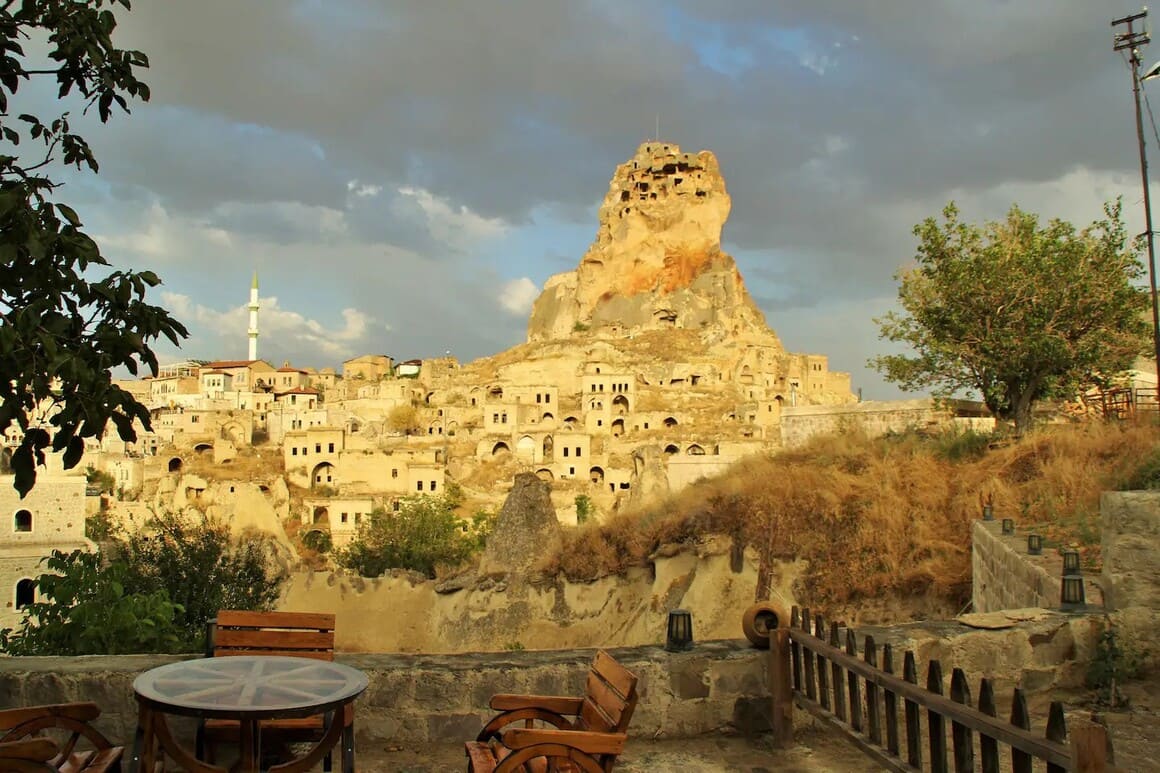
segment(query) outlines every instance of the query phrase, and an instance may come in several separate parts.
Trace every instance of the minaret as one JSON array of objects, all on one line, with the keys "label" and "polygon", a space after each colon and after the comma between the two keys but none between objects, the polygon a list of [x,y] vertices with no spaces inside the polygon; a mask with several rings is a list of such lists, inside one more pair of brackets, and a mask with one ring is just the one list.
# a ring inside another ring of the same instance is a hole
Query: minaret
[{"label": "minaret", "polygon": [[258,323],[258,312],[259,308],[258,293],[258,276],[255,270],[250,293],[250,300],[248,305],[249,315],[249,324],[248,335],[249,339],[248,358],[251,362],[257,359]]}]

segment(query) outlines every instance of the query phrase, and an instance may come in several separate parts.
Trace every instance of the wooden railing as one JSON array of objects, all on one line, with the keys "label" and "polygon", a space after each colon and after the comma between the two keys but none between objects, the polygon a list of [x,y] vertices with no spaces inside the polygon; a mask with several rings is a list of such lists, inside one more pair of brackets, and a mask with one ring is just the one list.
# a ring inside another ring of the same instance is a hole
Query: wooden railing
[{"label": "wooden railing", "polygon": [[[1111,770],[1111,744],[1105,728],[1096,722],[1073,722],[1070,743],[1062,703],[1052,702],[1043,738],[1032,731],[1025,693],[1015,688],[1008,722],[998,718],[992,684],[987,678],[981,679],[977,704],[973,702],[970,687],[962,669],[952,670],[949,697],[945,694],[942,663],[930,660],[924,686],[920,686],[914,654],[908,650],[903,656],[901,677],[897,674],[895,656],[889,643],[879,648],[871,636],[864,637],[860,657],[855,632],[832,621],[827,629],[823,616],[794,608],[789,625],[770,632],[774,741],[784,746],[792,740],[792,709],[795,704],[845,736],[886,769],[903,772],[964,773],[981,769],[984,773],[999,773],[1000,744],[1010,748],[1012,773],[1031,773],[1033,760],[1046,761],[1048,773],[1103,773]],[[980,766],[976,768],[976,734]],[[923,733],[922,713],[927,714]]]}]

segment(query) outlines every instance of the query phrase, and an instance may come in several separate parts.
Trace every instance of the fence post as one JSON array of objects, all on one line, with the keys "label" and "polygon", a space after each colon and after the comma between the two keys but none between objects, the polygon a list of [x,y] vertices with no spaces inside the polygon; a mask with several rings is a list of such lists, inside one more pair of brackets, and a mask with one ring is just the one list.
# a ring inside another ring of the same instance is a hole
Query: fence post
[{"label": "fence post", "polygon": [[[895,756],[899,756],[900,750],[898,720],[897,695],[893,689],[886,687],[884,691],[884,704],[886,715],[886,729],[887,749],[889,753]],[[892,644],[886,643],[883,647],[882,659],[884,672],[891,675],[895,674]]]},{"label": "fence post", "polygon": [[[860,695],[858,674],[852,670],[847,670],[847,688],[849,703],[850,723],[853,730],[859,732],[863,731],[862,712],[862,703]],[[857,658],[856,636],[851,628],[847,628],[846,635],[846,653],[853,658]]]},{"label": "fence post", "polygon": [[[869,737],[872,743],[879,746],[882,744],[881,720],[881,706],[878,687],[873,680],[867,679],[866,685],[867,729]],[[866,636],[864,640],[864,661],[875,670],[879,667],[875,642],[872,636]]]},{"label": "fence post", "polygon": [[[974,769],[974,754],[973,735],[970,728],[956,721],[952,721],[953,758],[956,773],[972,773]],[[952,700],[967,707],[971,707],[971,694],[965,673],[959,668],[954,668],[952,672],[950,696]]]},{"label": "fence post", "polygon": [[1074,773],[1105,773],[1110,770],[1111,759],[1108,754],[1108,735],[1105,727],[1094,721],[1075,721],[1074,717],[1068,730]]},{"label": "fence post", "polygon": [[[834,702],[834,713],[841,722],[847,722],[846,693],[842,666],[836,660],[831,663],[833,696]],[[835,649],[841,649],[839,637],[839,626],[837,621],[831,621],[829,644]]]},{"label": "fence post", "polygon": [[[945,718],[940,711],[932,708],[927,710],[930,759],[932,773],[947,773],[947,750]],[[940,696],[944,694],[942,667],[940,661],[933,659],[928,662],[927,682],[926,687],[928,692]]]},{"label": "fence post", "polygon": [[[1010,724],[1024,730],[1031,730],[1030,718],[1025,695],[1021,688],[1016,687],[1013,694]],[[1032,758],[1030,754],[1012,746],[1011,750],[1012,766],[1012,773],[1033,773]]]},{"label": "fence post", "polygon": [[[904,710],[907,741],[907,760],[909,764],[918,769],[922,769],[920,714],[919,705],[909,699],[904,699]],[[904,656],[903,671],[904,680],[914,685],[918,684],[917,672],[915,658],[912,651],[907,651]]]},{"label": "fence post", "polygon": [[778,627],[770,634],[770,650],[771,654],[770,669],[772,708],[772,722],[773,742],[776,747],[786,748],[793,744],[793,727],[792,723],[793,699],[791,676],[790,638],[788,628]]}]

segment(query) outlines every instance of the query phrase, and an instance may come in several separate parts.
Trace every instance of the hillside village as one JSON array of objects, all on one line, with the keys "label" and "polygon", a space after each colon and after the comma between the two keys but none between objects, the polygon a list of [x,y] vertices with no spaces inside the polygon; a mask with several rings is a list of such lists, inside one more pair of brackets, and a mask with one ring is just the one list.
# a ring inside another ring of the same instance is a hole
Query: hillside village
[{"label": "hillside village", "polygon": [[[289,547],[285,532],[327,531],[334,546],[347,545],[366,516],[378,506],[390,511],[406,495],[445,493],[453,481],[469,512],[498,507],[517,472],[531,472],[552,483],[552,498],[561,522],[576,523],[576,497],[586,495],[597,517],[672,493],[749,455],[767,452],[788,443],[782,413],[815,408],[823,413],[857,408],[848,373],[831,371],[826,355],[788,353],[748,294],[733,259],[719,248],[731,202],[712,152],[684,153],[675,144],[648,142],[616,170],[599,214],[598,235],[576,270],[549,278],[531,313],[526,344],[464,365],[450,356],[398,362],[386,354],[366,354],[320,370],[267,362],[258,356],[260,303],[255,275],[250,296],[249,356],[245,360],[187,361],[165,365],[155,377],[119,382],[150,410],[153,427],[129,444],[110,434],[87,449],[83,462],[70,476],[47,472],[24,504],[5,486],[13,512],[28,513],[27,537],[5,548],[0,581],[13,588],[37,575],[36,562],[53,547],[84,545],[84,512],[101,508],[130,524],[143,522],[152,511],[195,508],[240,527],[272,530]],[[111,476],[113,495],[83,497],[86,466]]]}]

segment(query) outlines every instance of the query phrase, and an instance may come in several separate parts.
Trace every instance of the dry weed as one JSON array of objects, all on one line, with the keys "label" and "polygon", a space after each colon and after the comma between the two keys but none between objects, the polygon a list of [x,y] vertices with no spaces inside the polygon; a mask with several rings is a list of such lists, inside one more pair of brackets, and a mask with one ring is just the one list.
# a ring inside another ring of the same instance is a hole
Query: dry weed
[{"label": "dry weed", "polygon": [[1098,557],[1098,503],[1101,490],[1118,487],[1156,445],[1155,430],[1143,427],[1096,424],[1051,428],[977,454],[957,456],[947,451],[954,438],[913,434],[872,439],[854,431],[817,439],[806,446],[774,456],[747,459],[719,478],[704,480],[655,507],[567,534],[558,555],[548,562],[573,580],[589,580],[644,563],[662,543],[692,543],[711,533],[740,537],[770,559],[808,559],[802,596],[811,603],[835,606],[874,596],[932,594],[955,603],[970,593],[970,525],[979,515],[979,495],[993,495],[996,518],[1013,517],[1021,527],[1036,526],[1049,535],[1049,542],[1089,544],[1089,563]]}]

